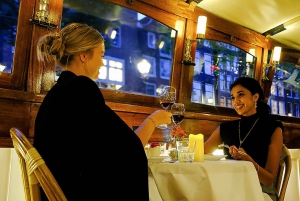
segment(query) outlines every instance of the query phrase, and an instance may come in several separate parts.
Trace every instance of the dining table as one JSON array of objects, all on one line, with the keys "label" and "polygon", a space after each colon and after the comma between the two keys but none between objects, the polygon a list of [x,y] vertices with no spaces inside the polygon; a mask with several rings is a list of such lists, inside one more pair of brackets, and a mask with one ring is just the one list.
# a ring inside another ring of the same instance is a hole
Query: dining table
[{"label": "dining table", "polygon": [[178,162],[173,163],[165,162],[148,164],[149,193],[150,197],[150,201],[265,201],[256,170],[252,162],[236,160],[224,159],[222,160],[205,160],[202,162],[182,163]]}]

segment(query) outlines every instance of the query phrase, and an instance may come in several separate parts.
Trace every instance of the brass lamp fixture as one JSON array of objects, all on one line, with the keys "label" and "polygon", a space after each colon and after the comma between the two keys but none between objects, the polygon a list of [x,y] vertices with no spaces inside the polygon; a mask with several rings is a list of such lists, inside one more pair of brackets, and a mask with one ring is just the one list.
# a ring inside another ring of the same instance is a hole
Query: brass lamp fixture
[{"label": "brass lamp fixture", "polygon": [[196,42],[200,42],[205,36],[206,28],[207,17],[205,16],[199,16],[198,19],[197,30],[196,37],[195,41],[194,39],[193,41],[189,35],[186,39],[185,49],[184,60],[181,62],[185,65],[191,65],[195,66],[195,64],[193,61],[192,63],[191,48],[192,43]]},{"label": "brass lamp fixture", "polygon": [[39,11],[36,12],[35,17],[34,19],[30,19],[31,23],[36,24],[41,26],[45,26],[51,28],[58,28],[58,26],[54,24],[50,23],[48,7],[50,0],[39,0]]},{"label": "brass lamp fixture", "polygon": [[272,62],[271,64],[264,64],[263,67],[263,73],[262,80],[265,81],[269,80],[269,79],[266,75],[266,70],[267,68],[271,68],[276,67],[279,63],[281,52],[281,50],[282,48],[278,46],[275,46],[273,51],[273,55]]}]

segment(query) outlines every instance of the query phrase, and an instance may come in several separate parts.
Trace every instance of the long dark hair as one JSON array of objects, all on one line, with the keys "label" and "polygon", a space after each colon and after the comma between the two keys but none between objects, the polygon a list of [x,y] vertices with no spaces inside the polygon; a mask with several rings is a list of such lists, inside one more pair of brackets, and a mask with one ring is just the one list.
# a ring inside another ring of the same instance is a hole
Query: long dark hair
[{"label": "long dark hair", "polygon": [[238,77],[230,86],[230,90],[231,92],[232,88],[238,85],[240,85],[245,88],[249,90],[251,93],[253,95],[257,93],[259,94],[259,97],[257,103],[257,113],[259,113],[261,115],[269,115],[270,113],[270,109],[269,105],[264,102],[264,94],[262,89],[258,81],[253,78],[247,77]]}]

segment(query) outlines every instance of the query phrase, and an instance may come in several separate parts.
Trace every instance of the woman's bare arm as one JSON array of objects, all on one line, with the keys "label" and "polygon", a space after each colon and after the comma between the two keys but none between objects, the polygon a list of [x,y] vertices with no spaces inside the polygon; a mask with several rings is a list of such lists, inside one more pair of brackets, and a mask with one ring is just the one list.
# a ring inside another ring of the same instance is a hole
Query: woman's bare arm
[{"label": "woman's bare arm", "polygon": [[163,110],[157,110],[146,118],[142,124],[135,130],[136,135],[137,134],[141,141],[144,147],[147,144],[152,134],[156,127],[157,126],[161,124],[170,124],[171,122],[171,118],[172,114]]},{"label": "woman's bare arm", "polygon": [[233,147],[230,147],[230,153],[234,159],[239,160],[244,160],[252,162],[258,173],[258,175],[260,182],[266,186],[270,186],[273,183],[276,176],[279,165],[283,144],[283,140],[282,129],[278,127],[277,127],[272,135],[269,146],[268,154],[266,163],[265,167],[259,167],[258,165],[250,155],[244,155],[239,153],[238,151],[245,152],[245,150],[241,148],[238,149]]},{"label": "woman's bare arm", "polygon": [[213,153],[218,147],[218,145],[222,143],[222,141],[220,135],[220,127],[218,127],[212,134],[206,142],[205,141],[204,148],[204,153]]},{"label": "woman's bare arm", "polygon": [[260,182],[267,186],[271,185],[273,183],[276,176],[279,165],[281,153],[282,153],[283,141],[282,129],[278,127],[277,127],[274,132],[271,138],[271,142],[270,142],[268,155],[266,165],[264,168],[260,168],[258,174]]}]

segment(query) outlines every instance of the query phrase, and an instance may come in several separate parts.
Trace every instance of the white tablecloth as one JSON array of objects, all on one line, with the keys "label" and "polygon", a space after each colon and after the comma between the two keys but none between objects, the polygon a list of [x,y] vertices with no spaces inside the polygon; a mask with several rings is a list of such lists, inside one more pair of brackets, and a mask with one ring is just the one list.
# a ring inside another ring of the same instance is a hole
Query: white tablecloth
[{"label": "white tablecloth", "polygon": [[251,162],[231,160],[220,160],[218,161],[209,161],[189,163],[165,163],[149,164],[149,186],[150,200],[153,201],[233,201],[264,201],[263,195],[255,168]]}]

